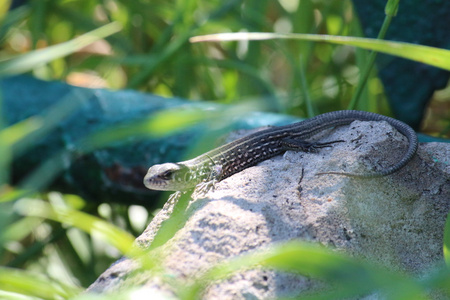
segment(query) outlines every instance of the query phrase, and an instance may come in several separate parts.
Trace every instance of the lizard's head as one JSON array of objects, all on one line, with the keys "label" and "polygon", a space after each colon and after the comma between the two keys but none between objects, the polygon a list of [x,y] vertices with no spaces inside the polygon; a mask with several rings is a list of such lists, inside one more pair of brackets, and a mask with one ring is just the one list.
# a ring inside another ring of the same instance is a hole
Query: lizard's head
[{"label": "lizard's head", "polygon": [[191,188],[195,186],[195,183],[190,182],[191,177],[191,173],[189,168],[182,164],[176,163],[166,163],[162,164],[158,164],[150,167],[144,179],[144,185],[149,189],[155,190],[170,191],[183,191]]}]

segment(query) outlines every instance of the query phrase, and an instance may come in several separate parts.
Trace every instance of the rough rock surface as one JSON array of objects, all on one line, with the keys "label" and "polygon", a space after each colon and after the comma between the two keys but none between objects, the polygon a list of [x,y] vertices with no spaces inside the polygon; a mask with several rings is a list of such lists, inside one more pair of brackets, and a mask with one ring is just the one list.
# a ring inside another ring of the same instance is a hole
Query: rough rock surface
[{"label": "rough rock surface", "polygon": [[[362,122],[356,121],[349,125],[330,130],[314,138],[322,141],[343,140],[347,142],[335,144],[330,148],[321,149],[316,153],[289,152],[258,164],[218,183],[215,190],[202,197],[192,199],[186,211],[187,219],[184,225],[167,244],[167,258],[163,264],[166,274],[187,280],[211,264],[277,242],[299,239],[313,241],[343,252],[376,261],[392,269],[417,274],[421,274],[442,260],[442,243],[445,220],[450,207],[450,144],[432,143],[420,145],[418,153],[408,165],[393,175],[378,178],[364,179],[335,175],[314,175],[318,172],[331,171],[362,172],[389,166],[399,160],[406,149],[406,139],[386,122]],[[204,295],[204,299],[266,299],[295,294],[313,287],[318,283],[306,278],[264,270],[255,269],[237,274],[229,279],[208,287]],[[128,259],[124,259],[109,268],[88,290],[99,292],[112,292],[137,283],[126,278],[135,265]],[[169,218],[174,204],[168,203],[137,240],[138,244],[145,246],[151,244],[156,230],[164,220]],[[143,274],[140,283],[147,289],[170,294],[170,290],[149,274]]]}]

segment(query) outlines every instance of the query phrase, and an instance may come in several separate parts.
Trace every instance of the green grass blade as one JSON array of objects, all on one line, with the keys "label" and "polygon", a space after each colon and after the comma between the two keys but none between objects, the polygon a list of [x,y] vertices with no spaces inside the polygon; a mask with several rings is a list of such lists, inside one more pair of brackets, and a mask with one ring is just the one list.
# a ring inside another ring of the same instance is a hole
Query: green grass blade
[{"label": "green grass blade", "polygon": [[[37,228],[38,225],[42,223],[42,221],[40,218],[30,217],[25,217],[11,223],[5,228],[4,228],[0,234],[0,240],[1,244],[12,241],[19,241],[25,238],[30,234],[33,229]],[[6,217],[2,215],[3,218]]]},{"label": "green grass blade", "polygon": [[[183,108],[166,109],[153,114],[150,118],[139,120],[122,125],[114,126],[98,132],[93,133],[77,142],[75,146],[77,150],[82,153],[87,153],[118,141],[125,141],[131,138],[157,138],[169,135],[174,134],[205,122],[215,121],[215,128],[225,127],[239,116],[244,116],[256,106],[254,102],[248,101],[236,106],[224,107],[214,105],[210,107],[193,107],[189,109]],[[259,108],[264,109],[264,105],[260,105]]]},{"label": "green grass blade", "polygon": [[388,1],[385,8],[385,14],[388,16],[396,17],[398,11],[399,3],[400,0],[388,0]]},{"label": "green grass blade", "polygon": [[[39,140],[50,133],[60,122],[69,116],[83,104],[84,99],[89,98],[84,91],[78,90],[74,90],[63,99],[44,111],[40,115],[36,115],[0,130],[0,166],[2,166],[0,173],[0,186],[8,182],[9,178],[9,166],[12,160],[30,149]],[[45,168],[44,173],[35,174],[34,178],[32,172],[29,177],[37,180],[31,182],[38,185],[30,185],[21,188],[27,189],[31,187],[42,187],[55,177],[53,176],[68,164],[66,160],[65,164],[61,159],[70,158],[70,155],[63,151],[62,152],[47,160],[40,166]],[[0,202],[10,201],[27,194],[24,190],[11,190],[5,194],[0,193]],[[0,96],[0,105],[1,103],[1,94]]]},{"label": "green grass blade", "polygon": [[187,295],[187,298],[195,299],[204,286],[212,282],[226,278],[238,271],[261,266],[282,271],[292,272],[331,283],[338,287],[334,295],[333,299],[359,296],[376,291],[381,292],[389,299],[422,299],[424,292],[421,285],[412,279],[377,267],[371,264],[333,252],[317,245],[296,241],[275,245],[268,249],[244,255],[217,265],[204,274],[203,281],[198,282],[183,292]]},{"label": "green grass blade", "polygon": [[7,13],[11,3],[11,0],[4,0],[0,2],[0,22],[4,18]]},{"label": "green grass blade", "polygon": [[78,228],[90,234],[95,234],[116,248],[122,253],[125,254],[130,253],[135,238],[130,234],[111,224],[99,218],[63,205],[51,205],[43,201],[36,199],[23,199],[17,203],[16,208],[19,213],[23,215],[49,219]]},{"label": "green grass blade", "polygon": [[47,278],[28,272],[10,268],[0,267],[0,291],[6,291],[16,293],[25,296],[37,297],[43,299],[66,299],[76,295],[83,290],[73,286],[65,286],[51,281]]},{"label": "green grass blade", "polygon": [[6,122],[4,117],[3,96],[1,88],[0,91],[0,195],[2,189],[4,185],[8,183],[10,175],[10,164],[12,157],[12,151],[10,145],[6,142],[4,140],[1,136],[4,131],[5,124]]},{"label": "green grass blade", "polygon": [[447,217],[447,218],[444,231],[444,246],[443,251],[446,264],[450,271],[450,212]]},{"label": "green grass blade", "polygon": [[[370,53],[368,62],[367,63],[362,70],[360,80],[354,93],[350,103],[347,108],[350,110],[356,109],[358,101],[361,97],[362,92],[365,87],[370,75],[376,60],[377,53],[378,52],[374,51]],[[386,15],[379,33],[376,40],[383,40],[386,34],[388,28],[391,22],[393,17],[396,15],[398,7],[398,0],[389,0],[386,6],[385,11]]]},{"label": "green grass blade", "polygon": [[113,22],[66,42],[39,50],[32,51],[28,53],[11,58],[0,62],[0,76],[15,75],[27,72],[38,66],[56,59],[70,54],[96,41],[104,38],[121,30],[121,26],[117,22]]},{"label": "green grass blade", "polygon": [[142,70],[131,78],[127,88],[136,88],[145,81],[148,80],[149,76],[161,65],[171,58],[175,53],[181,49],[183,45],[187,42],[188,38],[192,33],[188,32],[180,36],[178,36],[168,45],[160,52],[156,54],[151,54],[148,56],[148,60],[145,65],[141,66]]},{"label": "green grass blade", "polygon": [[23,6],[21,7],[15,8],[14,10],[5,12],[6,13],[4,16],[0,16],[0,44],[2,44],[5,40],[7,32],[16,24],[22,21],[28,16],[29,16],[30,10],[27,6]]},{"label": "green grass blade", "polygon": [[343,45],[348,45],[392,55],[434,66],[446,70],[450,70],[450,50],[421,45],[416,45],[408,43],[355,37],[337,36],[309,34],[291,34],[261,33],[259,32],[251,33],[240,32],[242,33],[231,33],[215,34],[193,37],[189,40],[193,43],[197,42],[222,41],[266,40],[281,39],[304,40],[321,42],[325,42]]},{"label": "green grass blade", "polygon": [[36,144],[37,141],[50,133],[61,122],[79,109],[86,99],[89,99],[92,92],[80,90],[73,90],[62,99],[38,115],[33,116],[10,126],[0,131],[0,141],[5,144],[11,147],[15,157],[19,156]]}]

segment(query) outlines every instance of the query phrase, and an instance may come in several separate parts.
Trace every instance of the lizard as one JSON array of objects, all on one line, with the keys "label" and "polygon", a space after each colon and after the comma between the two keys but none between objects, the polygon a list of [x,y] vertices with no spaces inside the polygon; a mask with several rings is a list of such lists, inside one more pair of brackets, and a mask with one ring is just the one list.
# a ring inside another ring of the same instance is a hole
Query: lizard
[{"label": "lizard", "polygon": [[316,173],[316,175],[333,174],[364,178],[372,178],[390,175],[402,168],[410,161],[417,151],[418,145],[417,135],[409,125],[390,117],[370,112],[351,110],[342,110],[325,113],[303,121],[287,125],[272,127],[246,136],[221,146],[192,159],[180,162],[159,164],[150,167],[144,179],[144,184],[147,188],[155,190],[184,192],[197,187],[203,189],[216,183],[260,162],[281,154],[289,150],[313,152],[320,148],[329,147],[333,144],[344,141],[340,140],[321,143],[305,141],[315,134],[327,129],[349,124],[356,120],[365,121],[385,121],[407,138],[408,142],[408,147],[402,158],[395,164],[382,170],[363,173],[355,173],[332,171]]}]

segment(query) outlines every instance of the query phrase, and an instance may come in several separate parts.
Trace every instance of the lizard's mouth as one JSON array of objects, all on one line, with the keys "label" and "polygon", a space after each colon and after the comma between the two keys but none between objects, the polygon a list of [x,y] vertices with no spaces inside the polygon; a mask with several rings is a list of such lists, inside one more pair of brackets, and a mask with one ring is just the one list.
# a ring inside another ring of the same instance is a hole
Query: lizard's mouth
[{"label": "lizard's mouth", "polygon": [[143,182],[145,186],[149,189],[152,189],[159,190],[159,187],[163,186],[165,184],[160,180],[156,180],[153,178],[147,176],[147,174],[144,178]]}]

